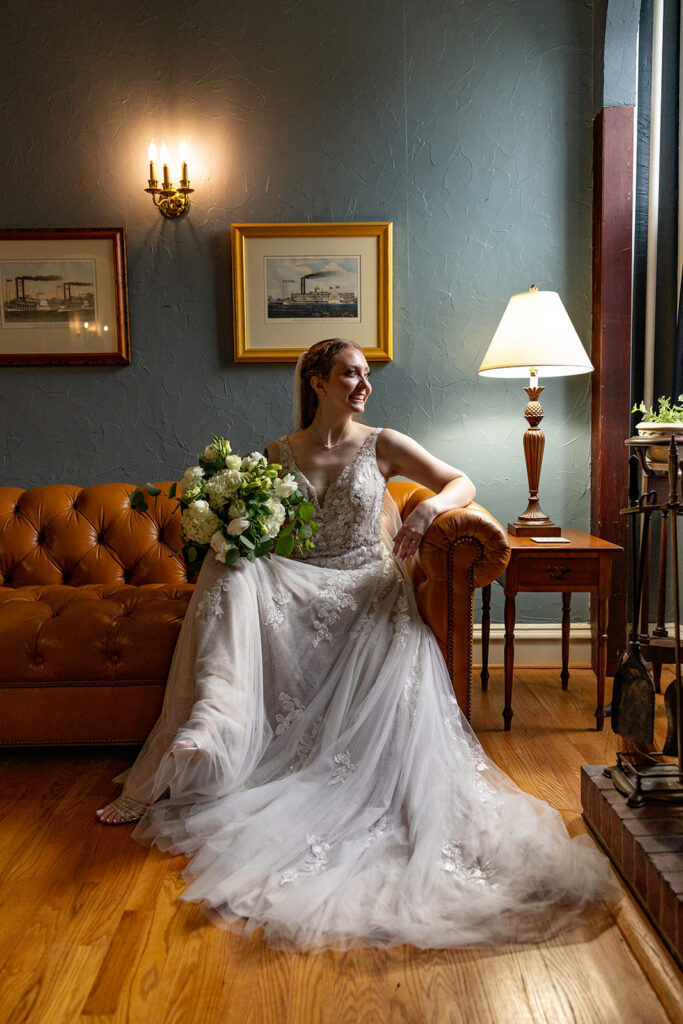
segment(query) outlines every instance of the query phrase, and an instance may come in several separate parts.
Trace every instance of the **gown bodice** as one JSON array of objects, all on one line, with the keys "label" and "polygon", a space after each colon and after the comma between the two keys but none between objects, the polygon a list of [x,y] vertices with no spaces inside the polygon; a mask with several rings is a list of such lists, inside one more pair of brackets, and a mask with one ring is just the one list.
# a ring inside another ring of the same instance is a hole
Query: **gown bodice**
[{"label": "gown bodice", "polygon": [[351,460],[326,490],[324,501],[320,502],[316,490],[297,465],[287,437],[279,439],[280,459],[284,471],[294,474],[301,490],[312,503],[315,510],[314,519],[319,528],[312,550],[298,553],[296,557],[325,568],[354,569],[383,559],[385,551],[381,542],[381,516],[386,486],[386,482],[379,470],[376,458],[376,440],[382,428],[375,428]]}]

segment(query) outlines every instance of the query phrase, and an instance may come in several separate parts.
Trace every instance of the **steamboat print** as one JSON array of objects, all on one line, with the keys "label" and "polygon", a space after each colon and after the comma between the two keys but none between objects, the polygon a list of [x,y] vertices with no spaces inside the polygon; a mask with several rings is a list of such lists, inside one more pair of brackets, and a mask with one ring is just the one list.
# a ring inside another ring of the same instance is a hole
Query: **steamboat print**
[{"label": "steamboat print", "polygon": [[62,326],[73,321],[84,322],[96,319],[95,261],[87,259],[72,260],[38,260],[0,261],[0,271],[3,291],[1,308],[1,328]]},{"label": "steamboat print", "polygon": [[281,320],[341,319],[360,322],[359,294],[360,268],[360,256],[334,256],[294,257],[279,256],[265,258],[266,321]]}]

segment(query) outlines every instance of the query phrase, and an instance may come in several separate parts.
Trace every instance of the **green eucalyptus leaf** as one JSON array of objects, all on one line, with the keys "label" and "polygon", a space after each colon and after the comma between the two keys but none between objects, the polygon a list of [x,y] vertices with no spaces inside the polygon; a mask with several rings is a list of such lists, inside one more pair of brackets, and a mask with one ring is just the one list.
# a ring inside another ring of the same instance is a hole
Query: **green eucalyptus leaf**
[{"label": "green eucalyptus leaf", "polygon": [[140,512],[148,510],[148,506],[141,491],[136,489],[129,494],[129,500],[132,508]]},{"label": "green eucalyptus leaf", "polygon": [[313,504],[309,501],[302,501],[298,509],[298,514],[305,523],[313,517],[315,510]]},{"label": "green eucalyptus leaf", "polygon": [[238,548],[232,548],[227,554],[225,559],[226,565],[230,566],[234,566],[240,557],[240,553]]},{"label": "green eucalyptus leaf", "polygon": [[160,489],[151,483],[147,482],[145,488],[148,494],[155,497],[162,493]]},{"label": "green eucalyptus leaf", "polygon": [[239,535],[239,540],[243,545],[245,547],[251,551],[253,551],[255,544],[244,534]]},{"label": "green eucalyptus leaf", "polygon": [[176,497],[177,489],[177,482],[173,482],[170,486],[168,494],[168,498],[172,499]]},{"label": "green eucalyptus leaf", "polygon": [[278,539],[275,548],[276,554],[285,557],[289,556],[294,549],[294,539],[289,535],[281,536]]}]

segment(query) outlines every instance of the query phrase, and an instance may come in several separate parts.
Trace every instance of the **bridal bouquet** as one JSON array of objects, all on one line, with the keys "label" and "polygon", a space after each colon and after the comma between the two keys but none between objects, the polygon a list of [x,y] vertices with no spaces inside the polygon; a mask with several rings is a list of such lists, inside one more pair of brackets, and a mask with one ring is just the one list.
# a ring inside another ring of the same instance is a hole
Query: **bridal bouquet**
[{"label": "bridal bouquet", "polygon": [[[183,556],[191,574],[199,569],[206,555],[212,549],[217,560],[233,567],[241,556],[252,562],[258,557],[267,556],[274,550],[276,554],[286,556],[297,550],[313,547],[312,538],[319,530],[313,519],[314,508],[298,489],[294,475],[279,476],[280,464],[269,464],[262,454],[255,452],[243,458],[233,453],[228,439],[215,437],[198,458],[198,465],[189,467],[179,485],[172,484],[167,497],[177,499],[182,509],[182,524],[184,536]],[[142,512],[148,508],[142,489],[137,489],[130,494],[131,505]],[[143,489],[154,498],[161,493],[160,489],[149,483]]]}]

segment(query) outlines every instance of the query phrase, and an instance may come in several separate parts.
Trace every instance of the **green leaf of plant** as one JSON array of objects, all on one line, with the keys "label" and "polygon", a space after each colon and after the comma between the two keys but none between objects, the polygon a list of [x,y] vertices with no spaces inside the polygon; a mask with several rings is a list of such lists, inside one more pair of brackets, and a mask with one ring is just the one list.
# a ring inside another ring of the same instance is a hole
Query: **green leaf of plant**
[{"label": "green leaf of plant", "polygon": [[299,505],[298,512],[301,519],[305,522],[313,518],[315,510],[313,504],[309,501],[304,501]]},{"label": "green leaf of plant", "polygon": [[173,482],[169,489],[168,496],[171,500],[176,497],[177,487],[177,482]]},{"label": "green leaf of plant", "polygon": [[129,500],[132,508],[140,512],[148,510],[148,506],[141,491],[136,489],[129,494]]},{"label": "green leaf of plant", "polygon": [[278,538],[275,549],[276,554],[285,557],[289,556],[292,552],[294,548],[294,541],[290,534]]},{"label": "green leaf of plant", "polygon": [[241,534],[239,537],[240,542],[248,549],[253,551],[255,545],[245,534]]},{"label": "green leaf of plant", "polygon": [[232,548],[227,554],[225,559],[226,565],[230,566],[234,566],[238,560],[240,556],[240,551],[236,548]]},{"label": "green leaf of plant", "polygon": [[313,532],[311,527],[308,523],[301,528],[299,532],[299,537],[302,539],[306,539],[311,537]]},{"label": "green leaf of plant", "polygon": [[154,485],[148,482],[145,486],[147,493],[155,497],[162,493],[160,489]]}]

